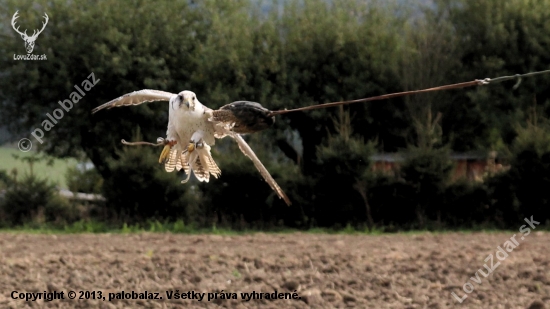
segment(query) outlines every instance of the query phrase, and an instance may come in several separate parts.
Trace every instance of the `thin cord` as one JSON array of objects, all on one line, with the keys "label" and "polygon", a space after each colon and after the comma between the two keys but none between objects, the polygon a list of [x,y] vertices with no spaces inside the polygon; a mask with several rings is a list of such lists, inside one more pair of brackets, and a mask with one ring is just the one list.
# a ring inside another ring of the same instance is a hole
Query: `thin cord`
[{"label": "thin cord", "polygon": [[161,146],[165,144],[163,143],[153,143],[141,141],[137,142],[128,142],[123,139],[121,141],[122,144],[127,145],[133,146],[140,145],[157,146]]},{"label": "thin cord", "polygon": [[519,85],[522,77],[528,77],[541,74],[550,73],[550,70],[541,71],[522,74],[518,74],[511,76],[504,76],[492,79],[488,78],[481,80],[477,79],[473,81],[454,84],[418,90],[408,91],[389,94],[354,100],[337,102],[333,102],[286,110],[273,111],[269,113],[269,117],[288,113],[292,112],[303,111],[326,108],[341,105],[364,102],[387,99],[403,96],[414,94],[424,93],[444,90],[464,88],[474,86],[486,85],[491,83],[495,83],[513,79],[517,79],[518,81],[514,87],[515,90]]}]

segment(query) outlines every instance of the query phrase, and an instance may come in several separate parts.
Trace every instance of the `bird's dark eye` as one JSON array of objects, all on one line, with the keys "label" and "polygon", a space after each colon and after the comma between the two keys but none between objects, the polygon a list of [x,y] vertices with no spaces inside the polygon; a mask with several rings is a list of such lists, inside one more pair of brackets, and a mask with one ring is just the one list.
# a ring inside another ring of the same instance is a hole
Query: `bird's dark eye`
[{"label": "bird's dark eye", "polygon": [[197,97],[193,97],[192,100],[194,101],[196,98]]}]

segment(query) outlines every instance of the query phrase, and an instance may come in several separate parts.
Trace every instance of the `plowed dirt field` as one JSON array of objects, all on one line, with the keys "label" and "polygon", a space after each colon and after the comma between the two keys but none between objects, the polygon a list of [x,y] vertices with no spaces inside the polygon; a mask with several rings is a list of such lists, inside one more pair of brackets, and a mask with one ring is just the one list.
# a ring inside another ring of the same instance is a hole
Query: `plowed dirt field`
[{"label": "plowed dirt field", "polygon": [[[283,308],[529,308],[550,308],[550,233],[531,231],[522,241],[519,231],[514,239],[519,243],[513,249],[510,245],[513,233],[381,235],[259,234],[239,236],[162,234],[98,234],[44,235],[0,233],[0,308]],[[44,295],[54,291],[63,292],[63,300],[43,301]],[[77,299],[68,299],[69,291],[74,291]],[[41,298],[27,301],[19,297]]]}]

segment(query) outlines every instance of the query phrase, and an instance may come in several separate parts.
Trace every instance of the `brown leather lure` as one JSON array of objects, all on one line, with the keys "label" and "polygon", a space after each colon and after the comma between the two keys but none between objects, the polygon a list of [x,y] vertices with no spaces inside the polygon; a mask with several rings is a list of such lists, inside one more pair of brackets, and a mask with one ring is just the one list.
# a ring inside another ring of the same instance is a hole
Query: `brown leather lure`
[{"label": "brown leather lure", "polygon": [[218,109],[213,111],[214,121],[229,122],[234,122],[233,132],[240,134],[245,134],[257,132],[264,130],[272,126],[275,121],[275,117],[270,115],[271,111],[264,107],[259,103],[248,101],[236,101],[225,105]]}]

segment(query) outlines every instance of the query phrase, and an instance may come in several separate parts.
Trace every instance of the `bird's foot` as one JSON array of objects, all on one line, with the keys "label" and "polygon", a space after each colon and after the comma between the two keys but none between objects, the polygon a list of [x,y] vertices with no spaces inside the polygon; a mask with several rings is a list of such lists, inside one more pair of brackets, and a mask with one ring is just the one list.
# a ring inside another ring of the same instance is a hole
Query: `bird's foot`
[{"label": "bird's foot", "polygon": [[191,170],[189,170],[189,174],[188,172],[186,179],[182,180],[181,183],[184,184],[188,182],[190,180]]},{"label": "bird's foot", "polygon": [[203,144],[202,140],[197,143],[196,143],[191,140],[188,145],[187,150],[190,154],[191,153],[196,149],[202,149],[204,146],[204,142]]},{"label": "bird's foot", "polygon": [[174,141],[164,140],[165,145],[163,149],[159,158],[159,163],[164,163],[170,153],[171,147],[173,147],[177,142],[178,141]]}]

